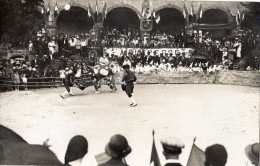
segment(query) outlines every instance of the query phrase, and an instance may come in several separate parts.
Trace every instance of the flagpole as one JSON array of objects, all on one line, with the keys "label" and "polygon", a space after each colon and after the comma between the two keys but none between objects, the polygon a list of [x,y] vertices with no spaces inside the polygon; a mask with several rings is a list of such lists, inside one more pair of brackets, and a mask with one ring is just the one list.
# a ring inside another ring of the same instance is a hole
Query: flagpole
[{"label": "flagpole", "polygon": [[188,164],[191,157],[191,153],[194,147],[194,146],[196,139],[196,135],[193,140],[192,148],[191,149],[189,157],[187,161],[188,161],[187,164]]}]

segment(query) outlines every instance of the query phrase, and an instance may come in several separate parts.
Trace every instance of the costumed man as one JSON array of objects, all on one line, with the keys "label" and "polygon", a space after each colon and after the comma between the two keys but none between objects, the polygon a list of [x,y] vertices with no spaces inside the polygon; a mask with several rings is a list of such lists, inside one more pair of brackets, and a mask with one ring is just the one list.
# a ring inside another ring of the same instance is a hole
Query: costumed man
[{"label": "costumed man", "polygon": [[182,166],[182,165],[179,160],[179,156],[182,152],[182,148],[184,148],[184,144],[177,138],[169,138],[161,140],[161,143],[163,147],[163,153],[166,159],[166,164],[165,162],[164,166]]},{"label": "costumed man", "polygon": [[60,95],[64,100],[65,98],[65,96],[69,94],[69,95],[74,96],[73,92],[71,91],[71,87],[73,86],[75,82],[74,83],[75,79],[75,75],[77,74],[77,70],[75,66],[74,68],[71,69],[73,70],[69,70],[65,77],[65,79],[63,79],[63,83],[66,89],[67,90]]},{"label": "costumed man", "polygon": [[126,92],[127,96],[130,98],[131,102],[130,106],[133,107],[137,106],[137,104],[132,95],[134,88],[134,81],[135,83],[137,79],[134,73],[135,72],[130,71],[130,67],[127,63],[126,65],[123,65],[123,69],[125,70],[122,80],[121,85],[122,83],[122,90]]}]

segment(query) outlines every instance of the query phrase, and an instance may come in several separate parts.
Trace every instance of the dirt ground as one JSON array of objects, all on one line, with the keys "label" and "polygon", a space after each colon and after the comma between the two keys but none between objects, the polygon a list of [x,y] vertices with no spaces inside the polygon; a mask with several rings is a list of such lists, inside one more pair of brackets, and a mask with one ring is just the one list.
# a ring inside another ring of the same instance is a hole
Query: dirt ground
[{"label": "dirt ground", "polygon": [[84,159],[84,166],[95,165],[94,155],[104,152],[105,146],[112,135],[120,133],[127,138],[132,149],[132,153],[126,158],[128,164],[134,166],[142,166],[149,165],[152,143],[152,130],[155,129],[155,140],[161,163],[165,162],[160,141],[161,138],[175,136],[180,137],[185,145],[181,158],[183,165],[186,165],[191,148],[193,138],[196,137],[196,145],[203,150],[208,146],[217,143],[223,144],[226,148],[228,152],[228,159],[227,166],[243,166],[249,163],[244,153],[244,149],[246,145],[259,141],[259,88],[224,85],[195,85],[179,84],[177,85],[136,85],[134,95],[139,105],[134,108],[129,107],[129,101],[125,93],[120,90],[118,93],[111,93],[108,87],[103,86],[100,94],[94,94],[94,88],[90,87],[83,91],[73,88],[73,90],[76,96],[70,96],[65,99],[61,99],[59,95],[66,89],[62,88],[42,89],[27,91],[0,93],[0,122],[18,133],[31,144],[42,144],[43,141],[49,138],[52,145],[51,150],[53,150],[60,160],[64,162],[65,151],[70,138],[78,134],[87,137],[89,144],[89,152]]}]

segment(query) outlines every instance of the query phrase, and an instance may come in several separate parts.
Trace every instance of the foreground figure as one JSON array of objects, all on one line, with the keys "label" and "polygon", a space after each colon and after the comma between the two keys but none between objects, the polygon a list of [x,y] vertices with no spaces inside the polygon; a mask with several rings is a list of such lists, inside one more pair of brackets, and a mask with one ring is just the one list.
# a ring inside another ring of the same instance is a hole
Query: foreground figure
[{"label": "foreground figure", "polygon": [[133,107],[137,106],[137,104],[132,95],[134,87],[134,81],[135,83],[137,79],[134,73],[135,72],[130,71],[130,66],[128,65],[124,65],[123,68],[125,71],[125,72],[123,76],[121,84],[122,84],[122,90],[126,92],[127,96],[130,98],[131,102],[130,106]]},{"label": "foreground figure", "polygon": [[127,139],[122,135],[118,134],[111,137],[109,143],[106,145],[105,150],[106,154],[111,158],[109,160],[103,163],[98,165],[99,166],[129,166],[126,164],[125,157],[132,152],[131,148],[129,145]]}]

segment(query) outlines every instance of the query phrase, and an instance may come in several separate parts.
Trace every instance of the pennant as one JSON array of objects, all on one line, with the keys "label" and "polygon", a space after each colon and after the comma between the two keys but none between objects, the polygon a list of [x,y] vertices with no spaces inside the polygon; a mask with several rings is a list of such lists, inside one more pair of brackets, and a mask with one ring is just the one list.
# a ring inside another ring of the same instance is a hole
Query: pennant
[{"label": "pennant", "polygon": [[42,6],[41,10],[41,14],[44,14],[44,10]]},{"label": "pennant", "polygon": [[194,13],[193,15],[194,12],[193,11],[193,1],[191,4],[191,15],[193,18]]},{"label": "pennant", "polygon": [[198,147],[196,146],[194,142],[195,142],[195,138],[194,140],[190,154],[188,161],[186,166],[204,166],[205,158],[206,158],[205,155],[204,151],[203,151]]},{"label": "pennant", "polygon": [[91,17],[93,17],[94,13],[92,8],[91,7],[89,3],[88,14],[88,16]]},{"label": "pennant", "polygon": [[56,2],[54,10],[54,14],[56,17],[59,13],[57,2]]},{"label": "pennant", "polygon": [[158,14],[155,20],[156,23],[158,24],[160,21],[160,15]]},{"label": "pennant", "polygon": [[240,14],[240,9],[238,4],[238,6],[236,18],[237,25],[239,25],[240,21],[240,17],[241,19]]},{"label": "pennant", "polygon": [[184,18],[188,17],[187,16],[188,11],[187,10],[185,3],[184,2],[183,13]]},{"label": "pennant", "polygon": [[156,18],[156,14],[157,13],[153,12],[153,17]]},{"label": "pennant", "polygon": [[203,12],[201,3],[198,10],[198,11],[196,15],[197,21],[197,23],[199,19],[199,22],[202,17]]},{"label": "pennant", "polygon": [[242,19],[243,21],[245,18],[245,14],[243,12]]},{"label": "pennant", "polygon": [[102,12],[103,18],[106,18],[107,12],[107,7],[106,2],[103,1],[102,3],[104,6]]},{"label": "pennant", "polygon": [[97,14],[98,16],[98,7],[97,0],[96,1],[95,11]]},{"label": "pennant", "polygon": [[46,11],[49,16],[50,12],[50,2],[48,5],[47,11]]},{"label": "pennant", "polygon": [[152,148],[151,152],[150,165],[157,166],[161,166],[160,161],[157,150],[155,145],[154,136],[154,129],[153,131],[153,139]]}]

